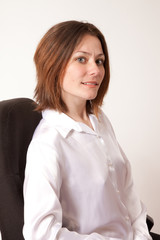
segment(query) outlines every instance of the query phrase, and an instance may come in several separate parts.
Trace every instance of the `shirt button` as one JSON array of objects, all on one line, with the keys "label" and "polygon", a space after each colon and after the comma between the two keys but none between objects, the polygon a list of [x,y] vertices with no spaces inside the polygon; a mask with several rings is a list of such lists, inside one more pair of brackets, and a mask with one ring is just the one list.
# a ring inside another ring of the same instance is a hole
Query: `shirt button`
[{"label": "shirt button", "polygon": [[101,136],[97,135],[97,137],[104,146],[104,141]]},{"label": "shirt button", "polygon": [[119,189],[116,189],[116,191],[119,195],[120,192]]},{"label": "shirt button", "polygon": [[113,167],[113,163],[112,162],[108,162],[108,166],[111,167]]},{"label": "shirt button", "polygon": [[130,220],[128,216],[125,217],[126,222],[129,222]]}]

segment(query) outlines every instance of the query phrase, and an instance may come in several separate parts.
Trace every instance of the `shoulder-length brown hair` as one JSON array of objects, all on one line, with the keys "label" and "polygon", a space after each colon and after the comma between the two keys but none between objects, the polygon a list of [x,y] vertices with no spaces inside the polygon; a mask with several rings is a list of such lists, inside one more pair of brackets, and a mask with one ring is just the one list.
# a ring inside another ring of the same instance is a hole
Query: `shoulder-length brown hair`
[{"label": "shoulder-length brown hair", "polygon": [[37,75],[37,85],[35,89],[35,98],[38,104],[37,110],[41,111],[45,109],[54,109],[60,112],[67,112],[67,107],[63,101],[61,97],[61,82],[63,79],[63,75],[68,62],[74,50],[79,43],[82,39],[84,35],[89,34],[96,37],[100,40],[105,58],[104,66],[105,70],[105,75],[97,94],[96,98],[91,101],[87,101],[87,112],[90,113],[98,114],[98,109],[102,104],[104,96],[108,89],[110,76],[109,61],[108,52],[106,42],[104,37],[100,30],[92,24],[84,22],[74,21],[68,21],[57,24],[48,30],[48,31],[43,37],[37,47],[34,57],[36,67]]}]

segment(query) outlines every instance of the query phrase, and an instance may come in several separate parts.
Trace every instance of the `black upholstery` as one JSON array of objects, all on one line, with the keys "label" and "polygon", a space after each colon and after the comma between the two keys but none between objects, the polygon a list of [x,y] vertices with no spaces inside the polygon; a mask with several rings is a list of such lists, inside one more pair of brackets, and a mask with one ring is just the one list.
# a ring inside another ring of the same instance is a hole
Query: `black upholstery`
[{"label": "black upholstery", "polygon": [[[35,129],[42,117],[40,113],[34,111],[36,105],[34,101],[30,99],[24,98],[18,98],[16,99],[6,100],[0,102],[0,231],[2,235],[2,240],[24,240],[22,233],[23,223],[23,190],[24,172],[26,161],[26,155],[27,149],[33,135]],[[153,227],[153,220],[148,216],[147,222],[149,230]]]},{"label": "black upholstery", "polygon": [[24,172],[26,160],[26,155],[27,149],[32,137],[33,133],[41,118],[41,114],[35,111],[35,104],[33,100],[25,98],[18,98],[16,99],[6,100],[0,102],[0,229],[2,237],[2,240],[20,240],[24,239],[22,235],[23,219],[23,188]]},{"label": "black upholstery", "polygon": [[149,231],[151,231],[152,228],[154,224],[154,221],[152,217],[148,215],[147,216],[147,220],[146,220]]}]

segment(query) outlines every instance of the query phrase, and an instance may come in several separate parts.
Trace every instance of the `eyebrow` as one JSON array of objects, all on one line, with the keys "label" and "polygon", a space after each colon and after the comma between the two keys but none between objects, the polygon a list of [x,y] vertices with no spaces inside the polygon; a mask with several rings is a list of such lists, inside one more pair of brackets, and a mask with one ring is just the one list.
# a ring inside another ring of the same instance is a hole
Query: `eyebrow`
[{"label": "eyebrow", "polygon": [[[78,51],[74,53],[83,53],[81,54],[90,55],[88,56],[92,55],[88,52],[82,51]],[[97,57],[101,56],[105,57],[104,53],[99,53],[97,56]]]}]

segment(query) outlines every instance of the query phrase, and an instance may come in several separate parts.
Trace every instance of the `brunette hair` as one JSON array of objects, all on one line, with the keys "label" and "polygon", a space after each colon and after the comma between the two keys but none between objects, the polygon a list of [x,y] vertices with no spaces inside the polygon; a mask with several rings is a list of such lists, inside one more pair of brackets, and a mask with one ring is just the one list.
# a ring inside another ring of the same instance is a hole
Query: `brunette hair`
[{"label": "brunette hair", "polygon": [[80,42],[84,35],[88,34],[96,37],[100,40],[105,58],[104,65],[105,71],[105,75],[97,94],[96,98],[91,101],[87,101],[87,112],[90,113],[98,114],[98,109],[102,104],[104,96],[108,89],[110,76],[109,61],[108,52],[106,42],[104,37],[100,30],[92,24],[86,22],[72,21],[67,21],[57,24],[49,29],[47,33],[43,37],[39,43],[35,52],[34,59],[36,67],[37,75],[37,85],[35,89],[35,98],[38,104],[37,110],[41,111],[45,109],[54,109],[60,112],[67,112],[67,107],[63,101],[61,97],[61,80],[63,79],[63,75],[68,62],[75,48]]}]

